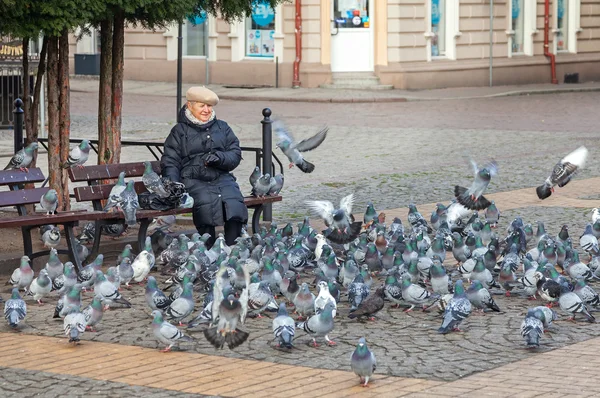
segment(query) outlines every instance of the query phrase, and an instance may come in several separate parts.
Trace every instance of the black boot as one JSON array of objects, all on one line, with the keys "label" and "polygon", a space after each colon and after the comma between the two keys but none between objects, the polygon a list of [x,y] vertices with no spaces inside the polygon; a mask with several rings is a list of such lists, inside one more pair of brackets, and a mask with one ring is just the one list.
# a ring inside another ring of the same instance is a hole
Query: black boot
[{"label": "black boot", "polygon": [[235,245],[235,241],[239,236],[240,238],[243,225],[242,222],[234,220],[229,220],[225,222],[224,229],[224,235],[226,243],[229,247]]}]

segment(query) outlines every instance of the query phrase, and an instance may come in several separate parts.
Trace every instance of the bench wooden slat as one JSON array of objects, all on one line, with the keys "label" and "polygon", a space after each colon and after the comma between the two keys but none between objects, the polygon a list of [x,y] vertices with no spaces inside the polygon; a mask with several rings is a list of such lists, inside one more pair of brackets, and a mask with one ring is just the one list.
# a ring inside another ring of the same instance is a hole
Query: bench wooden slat
[{"label": "bench wooden slat", "polygon": [[[143,162],[138,162],[134,163],[113,164],[105,165],[100,165],[86,166],[83,168],[74,167],[69,169],[68,173],[70,180],[74,182],[89,181],[118,178],[119,174],[123,171],[125,171],[125,177],[138,177],[143,175],[145,167]],[[152,166],[154,171],[160,174],[160,163],[157,161],[152,161]]]},{"label": "bench wooden slat", "polygon": [[[81,202],[107,199],[109,197],[111,189],[113,188],[115,184],[107,184],[103,185],[95,185],[79,187],[74,188],[74,194],[77,202]],[[148,192],[142,181],[136,181],[134,184],[134,188],[138,194],[145,192]]]},{"label": "bench wooden slat", "polygon": [[20,205],[39,203],[41,198],[50,188],[44,187],[45,188],[23,189],[24,190],[5,191],[1,192],[0,197],[0,207],[6,207]]},{"label": "bench wooden slat", "polygon": [[55,214],[57,215],[47,215],[44,213],[36,213],[23,216],[4,218],[0,219],[0,228],[22,227],[29,226],[39,226],[53,224],[59,224],[79,221],[85,219],[85,215],[89,212],[83,211],[71,211]]},{"label": "bench wooden slat", "polygon": [[28,172],[24,172],[19,170],[0,170],[0,186],[12,185],[24,183],[28,183],[43,182],[45,178],[40,168],[31,168]]}]

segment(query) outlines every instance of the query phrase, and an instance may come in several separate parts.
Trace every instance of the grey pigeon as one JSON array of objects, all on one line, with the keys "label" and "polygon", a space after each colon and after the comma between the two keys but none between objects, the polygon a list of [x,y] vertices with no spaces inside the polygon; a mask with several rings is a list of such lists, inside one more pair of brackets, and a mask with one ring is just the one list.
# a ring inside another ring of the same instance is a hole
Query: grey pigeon
[{"label": "grey pigeon", "polygon": [[599,255],[599,246],[598,239],[594,236],[593,231],[592,223],[588,223],[585,228],[584,233],[580,237],[579,241],[581,248],[587,252],[591,255]]},{"label": "grey pigeon", "polygon": [[385,286],[383,285],[376,289],[376,291],[372,293],[364,300],[360,304],[357,308],[353,310],[351,309],[348,317],[352,319],[355,318],[364,316],[368,317],[372,320],[374,320],[374,315],[381,310],[384,306],[384,292]]},{"label": "grey pigeon", "polygon": [[303,159],[302,152],[310,151],[316,148],[325,140],[328,131],[328,127],[325,127],[313,136],[300,142],[296,142],[289,131],[288,132],[283,122],[278,120],[273,122],[273,130],[278,136],[279,140],[276,146],[282,150],[282,151],[290,161],[290,169],[295,165],[305,173],[310,173],[315,169],[315,165]]},{"label": "grey pigeon", "polygon": [[524,320],[522,321],[520,331],[522,336],[525,340],[528,348],[535,348],[539,347],[539,341],[544,333],[545,314],[539,309],[533,308],[535,309],[529,309]]},{"label": "grey pigeon", "polygon": [[84,314],[80,310],[80,306],[77,305],[69,307],[68,309],[63,322],[63,328],[66,336],[69,337],[69,343],[74,342],[72,343],[78,344],[82,335],[86,329],[86,320]]},{"label": "grey pigeon", "polygon": [[106,273],[105,275],[107,280],[114,285],[117,290],[120,290],[121,280],[120,276],[118,272],[118,268],[114,266],[108,268]]},{"label": "grey pigeon", "polygon": [[258,178],[253,186],[252,195],[258,197],[263,197],[267,195],[275,183],[274,178],[272,181],[271,174],[267,173],[262,175]]},{"label": "grey pigeon", "polygon": [[491,177],[497,175],[498,169],[497,163],[493,161],[480,168],[477,165],[473,160],[469,160],[474,174],[474,181],[468,189],[457,185],[455,187],[455,196],[458,202],[465,207],[472,210],[480,210],[485,209],[492,203],[483,196],[491,180]]},{"label": "grey pigeon", "polygon": [[103,315],[103,307],[101,298],[99,296],[95,296],[92,301],[90,305],[84,308],[82,312],[84,316],[86,326],[86,330],[95,331],[95,326],[97,326],[102,319]]},{"label": "grey pigeon", "polygon": [[369,288],[364,282],[364,277],[359,273],[354,279],[352,283],[348,287],[348,299],[352,309],[356,309],[362,302],[365,299],[369,296]]},{"label": "grey pigeon", "polygon": [[27,146],[19,151],[15,154],[13,156],[4,170],[17,169],[27,172],[28,168],[31,164],[34,157],[34,153],[37,149],[39,145],[37,142],[32,142]]},{"label": "grey pigeon", "polygon": [[67,161],[60,166],[65,169],[67,168],[76,167],[83,168],[83,164],[88,161],[89,153],[91,148],[88,140],[84,139],[78,146],[71,148]]},{"label": "grey pigeon", "polygon": [[[242,344],[247,340],[249,333],[237,328],[237,324],[243,317],[244,308],[243,300],[238,300],[231,293],[227,297],[219,301],[219,305],[216,306],[218,314],[213,311],[213,318],[214,320],[217,316],[219,320],[217,325],[203,330],[205,338],[216,348],[221,350],[226,343],[231,350]],[[214,300],[217,300],[216,295]],[[218,291],[216,284],[215,287]]]},{"label": "grey pigeon", "polygon": [[122,297],[115,285],[107,280],[104,274],[99,270],[97,270],[94,285],[94,294],[100,297],[107,310],[113,303],[121,304],[130,309],[131,305],[129,301]]},{"label": "grey pigeon", "polygon": [[273,176],[272,180],[276,181],[275,182],[271,187],[268,193],[268,195],[274,196],[279,195],[284,185],[284,178],[283,174],[275,174],[277,175]]},{"label": "grey pigeon", "polygon": [[30,265],[30,260],[28,256],[21,256],[20,267],[14,270],[9,280],[5,285],[11,285],[16,288],[25,290],[30,285],[32,281],[34,276],[34,272]]},{"label": "grey pigeon", "polygon": [[306,203],[314,213],[323,219],[326,226],[330,228],[327,234],[323,233],[328,239],[335,243],[342,244],[349,243],[357,238],[361,230],[362,224],[360,221],[356,222],[352,214],[352,208],[354,200],[354,195],[350,194],[342,198],[337,210],[332,203],[328,201],[307,201]]},{"label": "grey pigeon", "polygon": [[129,282],[133,279],[134,274],[134,270],[132,266],[131,260],[128,258],[124,258],[118,266],[118,274],[121,280],[121,283],[124,283],[126,287],[130,287]]},{"label": "grey pigeon", "polygon": [[4,311],[4,316],[11,328],[15,329],[21,321],[25,318],[27,311],[27,307],[25,302],[24,302],[19,294],[19,288],[13,288],[11,298],[5,302]]},{"label": "grey pigeon", "polygon": [[462,280],[458,280],[455,285],[454,290],[454,295],[447,306],[443,316],[443,322],[441,326],[438,330],[439,333],[445,334],[454,330],[460,330],[459,326],[462,321],[468,317],[471,312],[471,304],[465,293]]},{"label": "grey pigeon", "polygon": [[315,295],[309,290],[307,283],[302,283],[299,291],[296,295],[293,301],[296,311],[300,316],[299,318],[306,317],[314,312]]},{"label": "grey pigeon", "polygon": [[145,295],[146,301],[151,309],[156,310],[164,310],[170,306],[171,300],[165,296],[165,294],[158,288],[156,280],[153,276],[149,276],[147,282],[145,291]]},{"label": "grey pigeon", "polygon": [[585,163],[589,152],[585,146],[581,146],[561,159],[553,168],[551,175],[546,179],[544,183],[536,188],[536,192],[538,196],[542,200],[550,196],[554,191],[554,186],[563,187],[568,184],[576,173],[585,166]]},{"label": "grey pigeon", "polygon": [[82,268],[83,269],[79,272],[78,279],[81,282],[83,290],[90,288],[95,282],[97,276],[96,271],[100,271],[103,263],[104,258],[103,254],[99,254],[93,262]]},{"label": "grey pigeon", "polygon": [[261,167],[256,166],[251,174],[249,178],[249,179],[250,184],[253,188],[256,182],[262,175],[260,168]]},{"label": "grey pigeon", "polygon": [[152,165],[150,161],[145,161],[144,164],[145,168],[144,172],[142,176],[142,181],[144,185],[148,191],[157,195],[162,198],[167,198],[170,194],[166,190],[163,184],[160,176],[153,170]]},{"label": "grey pigeon", "polygon": [[293,348],[293,341],[295,334],[295,324],[294,320],[290,317],[287,311],[285,303],[281,302],[279,308],[277,315],[273,320],[272,326],[274,337],[278,342],[278,347],[283,347],[289,349]]},{"label": "grey pigeon", "polygon": [[249,315],[255,315],[261,318],[261,313],[266,309],[269,304],[273,299],[273,296],[269,287],[269,282],[265,281],[261,281],[257,289],[249,295],[248,301],[248,305]]},{"label": "grey pigeon", "polygon": [[53,281],[53,290],[58,290],[60,294],[62,294],[67,291],[73,286],[77,283],[77,275],[75,271],[75,267],[72,262],[68,262],[64,264],[63,273],[57,277]]},{"label": "grey pigeon", "polygon": [[328,334],[333,330],[334,326],[332,311],[334,306],[330,303],[325,306],[323,311],[319,314],[314,315],[305,322],[297,324],[297,327],[302,329],[311,336],[313,342],[313,346],[317,348],[316,337],[324,337],[329,345],[335,345],[336,343],[328,338]]},{"label": "grey pigeon", "polygon": [[128,226],[132,226],[136,224],[136,212],[139,207],[139,203],[137,194],[134,188],[134,181],[128,181],[127,185],[125,189],[121,194],[121,208],[125,216],[125,222]]},{"label": "grey pigeon", "polygon": [[55,214],[58,206],[58,198],[57,191],[53,189],[49,189],[45,194],[41,196],[40,203],[41,208],[46,211],[46,215]]},{"label": "grey pigeon", "polygon": [[165,313],[170,319],[174,320],[180,324],[182,324],[182,320],[189,316],[193,311],[195,303],[192,294],[192,290],[193,286],[192,283],[188,283],[183,286],[183,291],[180,297],[173,301],[166,310]]},{"label": "grey pigeon", "polygon": [[422,287],[418,285],[412,283],[409,275],[404,274],[402,278],[402,296],[403,300],[412,305],[405,312],[411,311],[417,305],[423,305],[427,303],[433,299],[431,293]]},{"label": "grey pigeon", "polygon": [[600,298],[597,292],[582,279],[578,279],[573,291],[581,298],[585,305],[589,305],[593,307],[597,307],[600,303]]},{"label": "grey pigeon", "polygon": [[469,287],[466,294],[468,299],[474,307],[483,311],[486,309],[490,309],[497,312],[500,312],[500,309],[494,301],[492,296],[488,289],[484,288],[480,281],[474,280]]},{"label": "grey pigeon", "polygon": [[63,296],[59,300],[55,309],[53,318],[62,318],[66,316],[71,307],[75,307],[80,308],[81,304],[81,294],[82,284],[75,284],[67,290]]},{"label": "grey pigeon", "polygon": [[188,342],[193,341],[193,339],[186,335],[175,326],[168,322],[164,321],[162,313],[158,310],[154,310],[152,313],[153,319],[152,325],[153,333],[159,342],[167,346],[165,348],[159,351],[164,352],[168,352],[176,344],[181,341]]},{"label": "grey pigeon", "polygon": [[58,277],[63,274],[64,269],[64,265],[60,260],[57,253],[56,249],[52,248],[51,247],[49,257],[45,266],[45,268],[51,280],[54,281]]},{"label": "grey pigeon", "polygon": [[365,338],[361,337],[356,348],[351,356],[351,369],[356,375],[360,377],[360,382],[363,387],[367,386],[370,378],[376,369],[376,359],[374,354],[367,347]]},{"label": "grey pigeon", "polygon": [[586,318],[590,322],[595,322],[594,316],[589,313],[584,303],[580,297],[576,293],[570,292],[564,285],[561,289],[561,293],[558,301],[561,309],[566,312],[571,314],[570,320],[574,320],[577,313],[582,313]]},{"label": "grey pigeon", "polygon": [[114,209],[121,205],[122,200],[121,195],[126,188],[125,179],[125,172],[121,172],[118,177],[117,183],[112,187],[106,204],[103,210],[107,212],[112,209]]},{"label": "grey pigeon", "polygon": [[48,229],[43,233],[41,238],[44,246],[48,248],[53,248],[57,247],[60,243],[61,237],[60,230],[57,226],[53,226]]},{"label": "grey pigeon", "polygon": [[52,289],[52,280],[49,278],[48,273],[45,269],[42,269],[39,274],[37,278],[33,279],[33,280],[28,289],[28,294],[32,295],[34,299],[40,304],[43,304],[42,299],[50,293]]}]

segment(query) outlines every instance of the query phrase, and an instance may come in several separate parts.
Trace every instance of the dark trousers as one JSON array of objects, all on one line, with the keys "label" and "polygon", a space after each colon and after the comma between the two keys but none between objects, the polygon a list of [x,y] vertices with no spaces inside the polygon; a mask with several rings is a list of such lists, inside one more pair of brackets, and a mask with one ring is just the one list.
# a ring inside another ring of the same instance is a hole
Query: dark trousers
[{"label": "dark trousers", "polygon": [[[234,220],[230,220],[225,222],[224,227],[224,237],[227,245],[230,246],[234,245],[237,238],[241,236],[241,233],[243,224],[239,221]],[[203,225],[199,225],[195,227],[200,235],[207,233],[211,235],[211,237],[206,243],[207,248],[210,249],[212,246],[216,238],[215,226]]]}]

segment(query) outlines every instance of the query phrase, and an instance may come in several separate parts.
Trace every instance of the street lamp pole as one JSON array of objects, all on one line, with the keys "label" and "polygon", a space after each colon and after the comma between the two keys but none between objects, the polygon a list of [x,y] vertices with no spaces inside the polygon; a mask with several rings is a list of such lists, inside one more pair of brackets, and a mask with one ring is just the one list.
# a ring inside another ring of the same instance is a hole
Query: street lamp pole
[{"label": "street lamp pole", "polygon": [[177,95],[176,104],[177,108],[176,113],[176,119],[178,122],[179,114],[180,110],[182,106],[182,43],[183,39],[182,34],[182,22],[180,21],[178,26],[177,49]]}]

